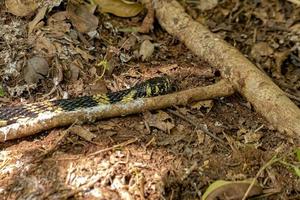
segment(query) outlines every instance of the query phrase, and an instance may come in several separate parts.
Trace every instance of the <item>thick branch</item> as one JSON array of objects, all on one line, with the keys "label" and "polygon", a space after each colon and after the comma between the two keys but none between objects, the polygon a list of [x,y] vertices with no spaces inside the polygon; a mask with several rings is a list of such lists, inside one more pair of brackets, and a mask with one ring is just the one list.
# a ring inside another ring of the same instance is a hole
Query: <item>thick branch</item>
[{"label": "thick branch", "polygon": [[13,124],[0,128],[0,142],[2,142],[35,134],[39,132],[51,129],[56,127],[69,125],[78,121],[82,122],[93,121],[93,120],[127,115],[142,112],[146,110],[151,110],[160,109],[173,106],[174,105],[185,105],[190,102],[209,99],[224,96],[228,96],[234,93],[234,91],[230,83],[226,80],[222,80],[215,84],[208,86],[195,88],[166,95],[150,98],[140,99],[125,104],[119,103],[120,104],[105,105],[84,109],[77,111],[62,113],[46,113],[35,119],[23,122]]},{"label": "thick branch", "polygon": [[280,88],[271,81],[272,80],[259,70],[246,58],[236,49],[221,39],[216,35],[212,33],[205,27],[199,23],[191,19],[189,15],[184,12],[184,10],[178,2],[174,0],[154,0],[156,15],[162,27],[166,29],[170,34],[177,37],[192,51],[201,58],[220,70],[223,77],[227,79],[233,84],[234,88],[242,94],[255,108],[259,113],[263,116],[275,127],[280,131],[285,131],[296,137],[300,137],[300,111],[296,105],[288,98]]}]

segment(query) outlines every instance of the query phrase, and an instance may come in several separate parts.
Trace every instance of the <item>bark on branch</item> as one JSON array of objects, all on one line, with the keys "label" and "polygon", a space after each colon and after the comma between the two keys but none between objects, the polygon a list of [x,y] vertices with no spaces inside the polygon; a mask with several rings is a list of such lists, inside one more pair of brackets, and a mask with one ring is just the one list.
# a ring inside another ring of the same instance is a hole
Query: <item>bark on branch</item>
[{"label": "bark on branch", "polygon": [[49,113],[50,114],[45,113],[41,117],[27,121],[13,124],[0,128],[0,142],[2,142],[31,135],[60,126],[64,126],[72,124],[76,122],[83,122],[92,121],[100,119],[127,115],[142,112],[146,110],[155,110],[173,106],[174,105],[185,105],[190,102],[211,99],[217,97],[233,95],[234,91],[230,83],[226,80],[222,80],[215,84],[208,86],[195,88],[166,95],[150,98],[138,99],[138,100],[123,104],[123,103],[109,105],[105,105],[79,110],[81,111],[76,111],[57,114]]},{"label": "bark on branch", "polygon": [[195,21],[187,14],[185,12],[181,5],[176,0],[154,0],[153,2],[158,20],[162,27],[167,30],[168,33],[178,38],[194,53],[221,71],[222,77],[228,80],[232,83],[233,87],[247,99],[261,115],[265,117],[272,125],[280,131],[284,131],[295,137],[300,137],[300,110],[284,93],[278,86],[273,83],[271,79],[262,72],[236,49],[214,34],[209,31],[206,27]]}]

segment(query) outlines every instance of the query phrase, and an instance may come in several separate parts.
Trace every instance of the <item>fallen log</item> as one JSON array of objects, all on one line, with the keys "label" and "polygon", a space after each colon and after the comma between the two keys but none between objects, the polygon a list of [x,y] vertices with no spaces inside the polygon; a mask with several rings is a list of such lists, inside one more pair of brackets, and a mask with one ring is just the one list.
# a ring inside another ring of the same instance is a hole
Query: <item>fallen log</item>
[{"label": "fallen log", "polygon": [[255,110],[259,113],[279,131],[287,133],[291,136],[299,138],[300,134],[300,110],[270,78],[262,72],[236,49],[211,32],[203,25],[195,21],[186,13],[181,5],[175,0],[153,0],[156,13],[156,17],[163,28],[170,34],[178,38],[195,54],[214,67],[220,70],[222,77],[228,80],[233,85],[234,89],[242,95],[254,106]]}]

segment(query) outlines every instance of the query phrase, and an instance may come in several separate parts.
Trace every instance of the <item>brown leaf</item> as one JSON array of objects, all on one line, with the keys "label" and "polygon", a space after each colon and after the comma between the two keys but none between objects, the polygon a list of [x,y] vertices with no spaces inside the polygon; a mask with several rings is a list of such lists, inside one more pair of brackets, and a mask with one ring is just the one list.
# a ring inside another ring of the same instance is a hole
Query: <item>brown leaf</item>
[{"label": "brown leaf", "polygon": [[57,12],[49,17],[47,21],[48,25],[47,29],[48,37],[60,38],[65,37],[65,34],[69,32],[70,32],[71,26],[71,24],[67,22],[67,12],[65,11],[61,11],[63,12]]},{"label": "brown leaf", "polygon": [[89,94],[94,95],[96,94],[107,93],[107,90],[105,82],[103,79],[98,79],[98,80],[92,83],[91,85],[87,86],[86,85],[85,91],[89,92]]},{"label": "brown leaf", "polygon": [[173,120],[170,115],[169,116],[166,112],[160,111],[156,114],[152,114],[149,112],[145,113],[144,117],[146,122],[148,123],[150,127],[154,127],[161,130],[166,132],[170,132],[171,129],[175,127]]},{"label": "brown leaf", "polygon": [[140,47],[139,55],[142,57],[142,61],[144,61],[150,58],[154,51],[154,46],[149,40],[145,40],[145,42],[144,40]]},{"label": "brown leaf", "polygon": [[135,16],[141,12],[143,8],[142,4],[138,3],[130,3],[126,1],[118,0],[93,0],[94,5],[98,5],[98,11],[102,13],[110,13],[120,17],[131,17]]},{"label": "brown leaf", "polygon": [[76,47],[75,50],[77,53],[81,55],[81,56],[85,61],[89,62],[89,60],[95,60],[96,58],[88,53],[88,52],[83,50],[78,47]]},{"label": "brown leaf", "polygon": [[[242,199],[247,190],[251,183],[251,180],[241,181],[232,181],[234,182],[228,181],[218,180],[211,184],[204,194],[203,195],[202,199],[205,200],[226,199],[234,200],[238,200]],[[262,193],[262,189],[259,185],[255,184],[254,184],[249,193],[248,196],[249,197],[256,195],[258,195]]]},{"label": "brown leaf", "polygon": [[48,57],[51,57],[55,55],[57,51],[56,47],[54,46],[53,42],[49,41],[51,40],[47,38],[46,37],[42,35],[35,39],[34,49],[41,54]]},{"label": "brown leaf", "polygon": [[214,104],[213,100],[204,100],[206,101],[201,101],[193,103],[191,107],[193,109],[199,110],[201,109],[205,109],[207,113],[210,112],[210,111],[212,108]]},{"label": "brown leaf", "polygon": [[95,31],[98,26],[99,21],[97,17],[93,15],[93,7],[92,9],[89,5],[83,4],[74,3],[74,1],[70,1],[68,2],[67,11],[68,15],[72,23],[77,30],[82,33],[87,33],[93,31]]},{"label": "brown leaf", "polygon": [[78,96],[82,94],[83,92],[84,90],[85,92],[85,85],[82,80],[83,79],[78,79],[80,80],[71,81],[73,82],[69,85],[68,86],[68,90],[67,90],[69,94],[71,94],[75,96]]},{"label": "brown leaf", "polygon": [[218,5],[218,0],[207,0],[205,1],[199,1],[197,7],[199,9],[202,11],[210,10],[214,8]]},{"label": "brown leaf", "polygon": [[6,0],[5,3],[6,6],[9,12],[17,16],[18,16],[22,17],[27,16],[33,13],[38,7],[38,1],[36,0]]},{"label": "brown leaf", "polygon": [[70,65],[69,69],[70,71],[70,80],[74,82],[74,81],[78,80],[80,71],[80,67],[79,67],[80,65],[76,63],[81,62],[78,60],[74,60]]},{"label": "brown leaf", "polygon": [[27,84],[31,84],[36,83],[41,79],[43,79],[48,73],[49,69],[49,65],[45,58],[39,57],[33,57],[27,61],[27,65],[25,69],[24,70],[24,78]]},{"label": "brown leaf", "polygon": [[74,133],[87,141],[92,142],[93,138],[97,137],[96,136],[96,135],[92,133],[88,130],[83,128],[84,127],[78,126],[74,126],[70,128],[69,131],[73,133]]},{"label": "brown leaf", "polygon": [[148,33],[153,27],[153,26],[155,15],[154,9],[153,5],[151,1],[148,1],[145,5],[145,6],[147,10],[147,14],[144,19],[141,26],[139,28],[139,32],[144,33]]},{"label": "brown leaf", "polygon": [[274,50],[270,47],[268,43],[264,42],[261,42],[254,44],[251,50],[251,56],[257,60],[261,60],[259,59],[264,56],[269,56],[273,54]]},{"label": "brown leaf", "polygon": [[254,143],[258,145],[259,142],[262,137],[263,136],[259,133],[251,131],[247,131],[245,135],[244,136],[245,144]]},{"label": "brown leaf", "polygon": [[28,34],[31,34],[36,25],[43,19],[45,15],[47,10],[47,6],[42,7],[41,9],[39,9],[38,13],[32,21],[28,23]]}]

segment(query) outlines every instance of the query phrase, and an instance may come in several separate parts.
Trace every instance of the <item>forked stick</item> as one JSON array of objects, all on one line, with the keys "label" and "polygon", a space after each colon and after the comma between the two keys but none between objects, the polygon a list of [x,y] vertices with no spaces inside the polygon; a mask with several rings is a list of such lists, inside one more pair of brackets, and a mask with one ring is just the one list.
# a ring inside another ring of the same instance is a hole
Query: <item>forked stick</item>
[{"label": "forked stick", "polygon": [[221,71],[222,77],[228,80],[233,85],[234,89],[246,98],[262,116],[266,118],[272,125],[280,131],[285,132],[298,139],[300,135],[300,110],[270,78],[262,72],[236,49],[221,39],[215,34],[209,31],[206,27],[195,21],[186,13],[181,5],[175,0],[153,0],[156,15],[162,27],[170,34],[178,38],[195,54],[213,66]]}]

